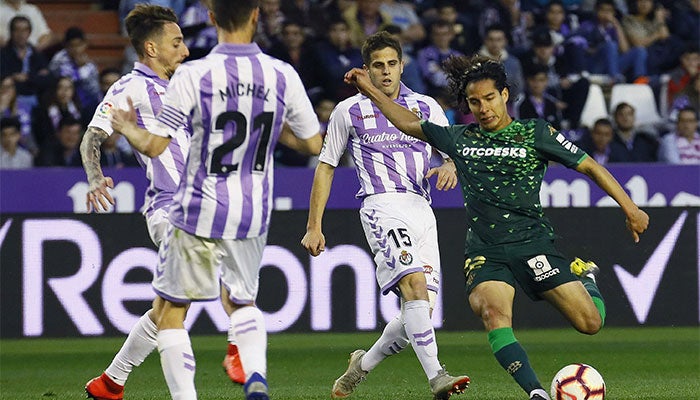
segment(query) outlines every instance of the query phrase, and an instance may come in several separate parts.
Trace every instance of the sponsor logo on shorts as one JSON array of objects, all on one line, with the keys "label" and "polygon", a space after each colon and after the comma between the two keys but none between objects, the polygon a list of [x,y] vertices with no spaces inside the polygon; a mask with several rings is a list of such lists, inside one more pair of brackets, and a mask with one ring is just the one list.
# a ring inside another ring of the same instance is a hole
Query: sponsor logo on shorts
[{"label": "sponsor logo on shorts", "polygon": [[409,265],[412,263],[413,259],[412,255],[406,251],[402,249],[401,254],[399,257],[399,261],[404,265]]},{"label": "sponsor logo on shorts", "polygon": [[546,256],[544,255],[539,255],[532,258],[527,261],[529,267],[533,270],[534,274],[534,279],[536,282],[540,282],[552,276],[559,274],[560,270],[557,268],[552,268]]},{"label": "sponsor logo on shorts", "polygon": [[423,267],[425,275],[426,274],[431,274],[433,271],[433,267],[428,265],[424,265]]},{"label": "sponsor logo on shorts", "polygon": [[465,262],[463,269],[467,280],[466,284],[471,285],[476,275],[476,270],[480,269],[482,265],[486,262],[486,258],[483,256],[477,256],[473,258],[475,259],[467,258]]}]

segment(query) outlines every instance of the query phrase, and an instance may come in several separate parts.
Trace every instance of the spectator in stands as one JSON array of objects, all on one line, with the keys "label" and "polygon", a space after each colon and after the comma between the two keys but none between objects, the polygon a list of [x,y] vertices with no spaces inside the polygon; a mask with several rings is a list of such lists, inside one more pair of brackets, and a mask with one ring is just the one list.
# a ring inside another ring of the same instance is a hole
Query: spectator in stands
[{"label": "spectator in stands", "polygon": [[390,16],[380,10],[381,0],[356,0],[355,4],[348,7],[343,13],[343,18],[349,23],[351,40],[352,44],[360,49],[366,37],[372,34],[382,30],[388,25],[392,23]]},{"label": "spectator in stands", "polygon": [[28,39],[32,30],[30,20],[23,16],[16,16],[11,21],[9,25],[10,39],[0,51],[0,80],[9,77],[13,79],[17,93],[17,102],[19,107],[30,110],[37,105],[39,96],[49,85],[51,78],[46,61],[41,53],[29,43]]},{"label": "spectator in stands", "polygon": [[[694,46],[687,46],[680,57],[680,64],[669,73],[668,89],[667,93],[668,97],[668,103],[670,109],[676,96],[691,83],[694,78],[700,74],[700,52],[695,44]],[[663,110],[667,112],[671,110]]]},{"label": "spectator in stands", "polygon": [[58,43],[59,39],[54,35],[48,26],[44,17],[37,5],[27,4],[26,0],[0,0],[0,46],[4,46],[9,39],[6,31],[4,27],[10,26],[13,19],[17,16],[24,16],[29,22],[32,29],[28,42],[40,52]]},{"label": "spectator in stands", "polygon": [[679,0],[673,2],[673,7],[671,11],[671,25],[670,23],[671,32],[682,40],[688,46],[697,46],[700,41],[700,10],[700,0]]},{"label": "spectator in stands", "polygon": [[74,84],[71,78],[67,77],[61,77],[55,83],[54,87],[45,93],[39,105],[32,111],[32,129],[38,146],[41,148],[55,140],[61,122],[64,118],[69,117],[79,121],[84,125],[84,120],[76,94]]},{"label": "spectator in stands", "polygon": [[671,120],[675,120],[679,110],[688,107],[694,109],[697,114],[700,114],[700,75],[698,73],[684,89],[677,94],[672,103]]},{"label": "spectator in stands", "polygon": [[79,147],[83,132],[82,126],[79,120],[71,116],[67,116],[61,120],[55,139],[45,144],[39,156],[39,165],[44,166],[55,166],[82,167],[82,162]]},{"label": "spectator in stands", "polygon": [[[408,87],[418,93],[427,93],[426,84],[423,79],[419,64],[410,54],[403,52],[402,63],[403,61],[403,72],[401,76],[401,81]],[[392,37],[402,43],[401,28],[395,25],[388,25],[383,30],[392,35]],[[355,93],[349,93],[348,97]],[[352,90],[356,90],[353,87]]]},{"label": "spectator in stands", "polygon": [[204,0],[197,0],[187,8],[179,19],[185,43],[190,53],[189,59],[198,59],[208,54],[210,51],[218,42],[216,30],[210,20],[208,12],[209,10]]},{"label": "spectator in stands", "polygon": [[118,144],[122,137],[119,133],[115,132],[110,136],[101,144],[100,165],[105,168],[115,168],[134,167],[139,165],[133,153],[126,152],[119,147]]},{"label": "spectator in stands", "polygon": [[509,43],[511,51],[518,56],[528,49],[530,45],[528,37],[529,31],[534,26],[534,17],[532,13],[521,11],[519,1],[515,0],[497,0],[486,2],[485,6],[482,10],[478,18],[478,30],[481,38],[486,42],[490,27],[496,26],[500,26],[504,32],[507,43]]},{"label": "spectator in stands", "polygon": [[477,51],[481,45],[481,41],[477,39],[479,35],[477,24],[466,14],[459,12],[453,0],[437,0],[435,4],[436,19],[445,21],[452,24],[455,37],[450,45],[454,49],[464,54],[471,54]]},{"label": "spectator in stands", "polygon": [[667,134],[662,137],[659,148],[659,161],[674,164],[700,164],[700,133],[698,133],[698,113],[691,107],[680,109],[678,113],[675,131]]},{"label": "spectator in stands", "polygon": [[281,39],[282,30],[282,26],[286,19],[280,8],[280,0],[260,0],[260,9],[258,23],[258,27],[255,35],[254,40],[264,51],[270,48]]},{"label": "spectator in stands", "polygon": [[31,109],[19,105],[17,101],[17,95],[14,81],[9,76],[0,82],[0,118],[16,118],[20,124],[20,136],[19,143],[26,149],[31,152],[34,157],[38,153],[38,146],[32,132],[32,124]]},{"label": "spectator in stands", "polygon": [[18,145],[21,137],[20,126],[20,121],[14,117],[2,117],[0,121],[0,169],[24,169],[33,167],[33,158],[31,153]]},{"label": "spectator in stands", "polygon": [[350,41],[349,28],[346,21],[339,16],[334,17],[336,18],[328,21],[325,33],[322,37],[315,45],[316,58],[319,65],[324,66],[318,69],[318,74],[323,90],[323,97],[337,102],[353,95],[357,92],[351,85],[347,85],[343,81],[344,74],[350,69],[354,67],[361,67],[363,63],[360,49],[353,46]]},{"label": "spectator in stands", "polygon": [[635,0],[632,4],[632,13],[623,17],[622,25],[631,46],[645,48],[647,52],[647,75],[657,76],[677,65],[679,57],[683,50],[682,41],[671,35],[666,22],[670,14],[663,6],[655,5],[654,0]]},{"label": "spectator in stands", "polygon": [[587,44],[586,39],[577,34],[578,26],[578,19],[575,14],[567,15],[564,3],[560,0],[554,0],[547,3],[544,13],[544,23],[550,34],[554,48],[554,54],[558,57],[564,57],[569,60],[569,65],[579,73],[584,70],[585,60],[585,51]]},{"label": "spectator in stands", "polygon": [[613,124],[606,118],[603,118],[596,120],[591,130],[576,143],[579,147],[585,151],[601,165],[607,165],[609,161],[611,151],[610,146],[614,135]]},{"label": "spectator in stands", "polygon": [[443,69],[442,65],[445,60],[451,56],[458,56],[463,55],[449,46],[454,36],[453,26],[449,23],[441,20],[437,20],[430,25],[429,32],[429,44],[418,52],[417,59],[420,70],[424,81],[427,85],[427,94],[433,96],[442,90],[448,87],[449,84],[446,73]]},{"label": "spectator in stands", "polygon": [[615,134],[610,145],[610,151],[609,162],[653,162],[657,161],[658,144],[656,133],[648,130],[643,130],[635,128],[635,110],[633,106],[628,103],[622,102],[616,106],[614,112]]},{"label": "spectator in stands", "polygon": [[508,41],[505,28],[499,25],[495,25],[486,28],[484,44],[479,51],[479,54],[500,62],[504,65],[508,81],[510,92],[510,100],[517,101],[519,96],[522,95],[524,88],[524,80],[522,66],[517,57],[513,56],[507,51]]},{"label": "spectator in stands", "polygon": [[100,99],[102,99],[112,85],[121,77],[121,73],[118,69],[114,68],[108,68],[103,69],[100,73],[99,77],[100,81],[100,91],[101,95]]},{"label": "spectator in stands", "polygon": [[288,0],[281,3],[280,8],[286,19],[298,21],[301,25],[305,27],[305,34],[307,40],[320,38],[327,29],[327,22],[331,20],[336,20],[340,14],[338,13],[326,13],[324,9],[324,3],[331,3],[327,1],[323,2],[314,0]]},{"label": "spectator in stands", "polygon": [[[586,39],[588,44],[586,69],[593,74],[601,74],[606,75],[606,80],[610,82],[627,82],[647,75],[647,53],[645,47],[631,47],[621,24],[616,16],[614,2],[610,0],[596,0],[596,17],[590,21],[584,21],[581,25],[579,33]],[[624,74],[629,70],[631,70],[629,80]]]},{"label": "spectator in stands", "polygon": [[419,18],[416,13],[413,5],[406,1],[383,0],[379,10],[392,18],[390,23],[401,28],[401,36],[400,41],[402,45],[404,53],[415,54],[416,49],[426,37],[426,32]]},{"label": "spectator in stands", "polygon": [[548,80],[548,66],[536,64],[526,71],[526,79],[527,87],[524,95],[522,101],[518,103],[518,118],[523,119],[539,118],[547,121],[557,130],[561,130],[561,110],[566,106],[563,102],[550,94],[546,92]]},{"label": "spectator in stands", "polygon": [[309,96],[312,100],[318,97],[322,91],[318,76],[318,64],[313,47],[307,44],[305,34],[304,28],[298,21],[286,20],[282,25],[281,40],[272,46],[267,52],[270,55],[288,63],[293,66],[300,76]]},{"label": "spectator in stands", "polygon": [[580,118],[590,87],[590,83],[581,70],[581,66],[576,64],[572,58],[563,53],[557,54],[550,30],[544,27],[540,27],[533,32],[532,39],[533,45],[532,49],[523,55],[522,62],[523,69],[525,74],[531,69],[539,65],[547,67],[547,91],[554,97],[564,102],[566,106],[562,109],[562,117],[565,125],[573,129],[578,128]]},{"label": "spectator in stands", "polygon": [[72,79],[75,86],[75,90],[81,106],[86,110],[94,110],[101,98],[99,72],[97,66],[90,58],[87,52],[88,44],[85,34],[81,28],[75,27],[71,27],[66,30],[64,41],[64,48],[54,55],[49,65],[49,69],[55,77],[68,77]]}]

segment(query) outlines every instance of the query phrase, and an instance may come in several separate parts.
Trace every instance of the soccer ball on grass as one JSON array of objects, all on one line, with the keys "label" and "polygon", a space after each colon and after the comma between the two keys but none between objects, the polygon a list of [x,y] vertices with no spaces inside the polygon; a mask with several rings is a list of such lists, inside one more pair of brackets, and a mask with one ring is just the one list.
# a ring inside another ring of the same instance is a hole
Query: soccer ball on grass
[{"label": "soccer ball on grass", "polygon": [[552,381],[551,388],[551,392],[552,400],[604,400],[606,389],[605,383],[600,373],[592,367],[585,364],[578,363],[568,365],[564,367],[557,373]]}]

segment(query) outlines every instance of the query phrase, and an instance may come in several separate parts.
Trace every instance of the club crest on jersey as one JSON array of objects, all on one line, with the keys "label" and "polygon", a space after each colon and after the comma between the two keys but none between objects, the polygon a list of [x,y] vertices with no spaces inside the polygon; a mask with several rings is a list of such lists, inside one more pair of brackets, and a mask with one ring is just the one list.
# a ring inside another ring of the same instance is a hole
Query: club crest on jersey
[{"label": "club crest on jersey", "polygon": [[409,265],[411,264],[413,260],[413,256],[405,250],[402,250],[400,255],[399,257],[399,261],[404,265]]},{"label": "club crest on jersey", "polygon": [[548,125],[549,131],[550,131],[550,135],[553,136],[557,133],[557,131],[552,125]]},{"label": "club crest on jersey", "polygon": [[423,115],[419,108],[412,107],[410,111],[416,115],[419,119],[423,119]]}]

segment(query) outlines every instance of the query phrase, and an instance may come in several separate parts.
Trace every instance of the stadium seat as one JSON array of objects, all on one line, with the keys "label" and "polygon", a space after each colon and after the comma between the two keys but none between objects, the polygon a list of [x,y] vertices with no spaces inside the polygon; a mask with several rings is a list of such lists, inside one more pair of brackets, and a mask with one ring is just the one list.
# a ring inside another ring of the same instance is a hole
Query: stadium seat
[{"label": "stadium seat", "polygon": [[620,102],[625,102],[631,105],[635,108],[635,116],[637,126],[650,125],[656,125],[663,122],[662,118],[659,114],[655,97],[653,92],[650,86],[645,84],[615,84],[612,88],[610,100],[610,114]]},{"label": "stadium seat", "polygon": [[580,116],[579,124],[588,128],[592,128],[595,122],[599,119],[608,117],[607,105],[603,91],[600,85],[596,84],[591,84],[589,90],[588,95]]}]

